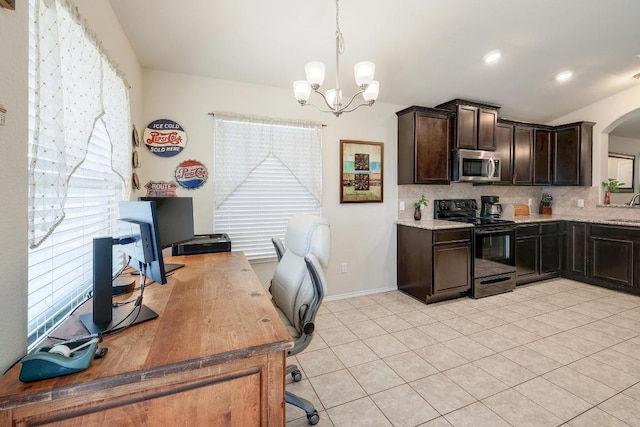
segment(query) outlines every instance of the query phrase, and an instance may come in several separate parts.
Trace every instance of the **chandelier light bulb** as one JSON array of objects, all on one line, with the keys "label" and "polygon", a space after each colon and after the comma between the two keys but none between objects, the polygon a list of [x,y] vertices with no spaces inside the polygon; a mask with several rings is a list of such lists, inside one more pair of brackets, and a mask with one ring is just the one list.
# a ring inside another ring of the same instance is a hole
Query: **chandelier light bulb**
[{"label": "chandelier light bulb", "polygon": [[308,81],[304,80],[299,80],[293,82],[294,93],[296,100],[302,104],[306,103],[310,96],[311,92],[311,87]]},{"label": "chandelier light bulb", "polygon": [[342,90],[331,89],[326,92],[325,96],[330,107],[335,108],[333,109],[338,110],[342,103]]},{"label": "chandelier light bulb", "polygon": [[356,82],[359,87],[363,89],[367,87],[373,80],[375,72],[375,64],[371,62],[366,61],[362,61],[355,64],[354,69],[354,73]]},{"label": "chandelier light bulb", "polygon": [[318,88],[323,84],[325,77],[325,64],[319,61],[313,61],[306,64],[305,69],[306,79],[314,90]]},{"label": "chandelier light bulb", "polygon": [[364,100],[369,102],[372,103],[376,101],[379,93],[379,82],[375,80],[373,80],[368,86],[364,92],[363,91],[363,96]]}]

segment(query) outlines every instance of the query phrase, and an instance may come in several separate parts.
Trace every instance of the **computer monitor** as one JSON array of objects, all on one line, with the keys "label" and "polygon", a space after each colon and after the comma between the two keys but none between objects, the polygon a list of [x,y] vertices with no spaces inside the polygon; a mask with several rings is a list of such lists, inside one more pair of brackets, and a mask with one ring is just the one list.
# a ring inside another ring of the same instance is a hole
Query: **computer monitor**
[{"label": "computer monitor", "polygon": [[173,245],[185,242],[194,239],[194,233],[193,200],[191,197],[138,197],[142,201],[154,201],[156,205],[158,220],[159,235],[162,248],[167,248]]},{"label": "computer monitor", "polygon": [[141,269],[144,268],[148,276],[158,283],[163,284],[167,283],[158,230],[158,218],[155,203],[150,201],[119,202],[119,211],[120,217],[117,237],[110,237],[94,238],[93,243],[93,299],[92,312],[80,316],[80,320],[89,332],[97,334],[114,331],[148,320],[156,318],[158,314],[143,304],[129,304],[122,306],[112,306],[113,245],[120,245],[124,253],[131,256],[133,263]]},{"label": "computer monitor", "polygon": [[[194,239],[193,199],[190,197],[138,197],[142,201],[151,201],[155,202],[157,211],[158,225],[161,247],[165,248]],[[185,265],[172,263],[174,264],[165,263],[165,272],[168,273]]]}]

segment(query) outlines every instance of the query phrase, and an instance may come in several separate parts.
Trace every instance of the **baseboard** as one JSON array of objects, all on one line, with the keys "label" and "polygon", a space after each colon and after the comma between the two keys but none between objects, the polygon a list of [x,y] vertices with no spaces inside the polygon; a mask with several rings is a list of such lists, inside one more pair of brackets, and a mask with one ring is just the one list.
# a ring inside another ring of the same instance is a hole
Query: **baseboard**
[{"label": "baseboard", "polygon": [[378,288],[342,294],[328,296],[324,298],[324,301],[333,301],[338,300],[355,297],[364,296],[381,293],[398,290],[396,286],[391,286],[393,287]]}]

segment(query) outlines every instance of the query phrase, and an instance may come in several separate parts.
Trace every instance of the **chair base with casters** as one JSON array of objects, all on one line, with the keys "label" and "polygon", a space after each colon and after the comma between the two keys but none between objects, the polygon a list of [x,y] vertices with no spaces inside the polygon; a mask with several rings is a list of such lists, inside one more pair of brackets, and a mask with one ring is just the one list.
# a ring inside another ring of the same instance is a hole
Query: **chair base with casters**
[{"label": "chair base with casters", "polygon": [[[271,282],[270,290],[274,307],[294,340],[294,346],[287,351],[287,356],[296,355],[305,349],[311,341],[315,327],[315,317],[326,292],[326,279],[324,273],[329,257],[330,236],[328,222],[323,218],[306,215],[302,215],[292,218],[288,225],[286,237],[287,247],[282,246],[279,240],[273,240],[279,262]],[[285,402],[305,411],[308,422],[314,426],[320,419],[318,412],[310,401],[287,391],[285,391]],[[296,365],[287,365],[285,374],[290,375],[295,383],[301,381],[302,373]]]}]

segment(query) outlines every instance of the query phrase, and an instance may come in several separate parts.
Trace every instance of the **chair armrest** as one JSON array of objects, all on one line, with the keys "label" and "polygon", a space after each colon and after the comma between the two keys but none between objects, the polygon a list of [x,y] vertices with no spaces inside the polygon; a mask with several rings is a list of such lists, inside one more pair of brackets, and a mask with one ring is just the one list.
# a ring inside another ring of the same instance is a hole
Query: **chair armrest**
[{"label": "chair armrest", "polygon": [[271,241],[274,246],[278,261],[279,263],[282,258],[285,252],[285,250],[284,246],[280,240],[280,239],[276,237],[272,237]]}]

